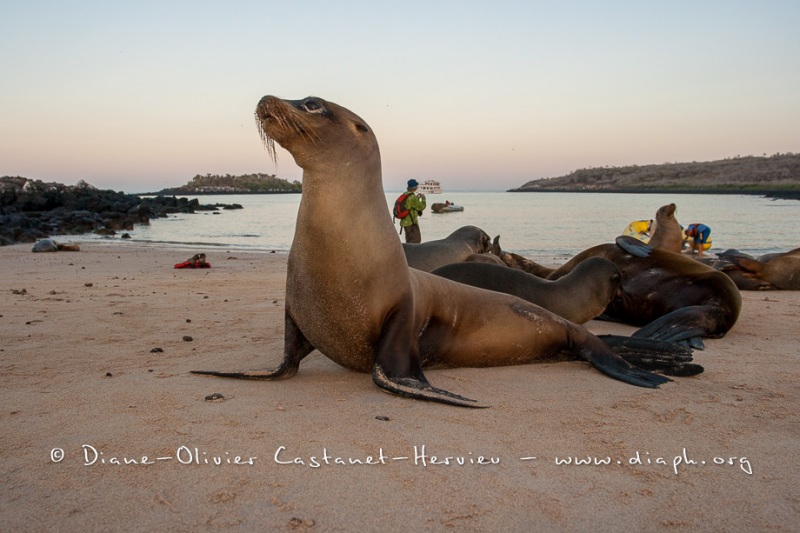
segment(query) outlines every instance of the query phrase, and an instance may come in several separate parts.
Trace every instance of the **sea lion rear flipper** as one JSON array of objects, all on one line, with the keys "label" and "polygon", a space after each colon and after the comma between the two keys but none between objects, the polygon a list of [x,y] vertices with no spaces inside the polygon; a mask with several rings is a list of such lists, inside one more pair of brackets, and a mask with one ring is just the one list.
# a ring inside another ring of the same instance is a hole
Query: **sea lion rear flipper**
[{"label": "sea lion rear flipper", "polygon": [[242,379],[265,380],[276,380],[287,379],[294,376],[298,371],[301,360],[314,350],[314,346],[307,340],[287,312],[285,318],[284,349],[284,358],[278,367],[273,370],[239,371],[228,372],[214,371],[189,371],[194,374]]},{"label": "sea lion rear flipper", "polygon": [[477,405],[474,400],[431,386],[422,372],[422,367],[417,344],[408,341],[415,338],[410,328],[411,320],[396,313],[387,319],[380,338],[376,357],[373,364],[372,377],[376,385],[387,392],[406,397],[464,407],[483,408],[487,406]]},{"label": "sea lion rear flipper", "polygon": [[704,349],[702,337],[707,336],[707,328],[703,327],[703,320],[707,318],[706,313],[702,313],[695,305],[679,309],[660,317],[633,333],[632,337],[647,338],[676,343],[687,341],[691,347],[700,350]]},{"label": "sea lion rear flipper", "polygon": [[632,365],[619,356],[611,352],[601,352],[593,350],[589,348],[584,348],[579,352],[582,357],[600,371],[620,381],[634,385],[647,388],[656,388],[660,385],[672,381],[668,378],[636,367]]},{"label": "sea lion rear flipper", "polygon": [[651,246],[631,236],[618,236],[615,240],[616,244],[626,252],[636,257],[648,257],[652,252],[654,248]]},{"label": "sea lion rear flipper", "polygon": [[702,373],[705,369],[700,365],[691,363],[692,359],[692,349],[681,344],[658,341],[652,339],[609,335],[601,335],[598,337],[618,355],[635,366],[673,376],[690,376]]}]

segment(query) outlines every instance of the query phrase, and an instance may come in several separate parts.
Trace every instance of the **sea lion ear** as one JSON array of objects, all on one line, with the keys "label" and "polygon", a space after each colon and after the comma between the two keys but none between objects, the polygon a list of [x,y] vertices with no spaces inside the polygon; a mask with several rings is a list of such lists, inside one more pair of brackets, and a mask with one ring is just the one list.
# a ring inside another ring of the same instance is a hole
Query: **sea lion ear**
[{"label": "sea lion ear", "polygon": [[355,123],[355,127],[358,131],[363,132],[365,133],[369,131],[369,130],[364,124],[360,123]]}]

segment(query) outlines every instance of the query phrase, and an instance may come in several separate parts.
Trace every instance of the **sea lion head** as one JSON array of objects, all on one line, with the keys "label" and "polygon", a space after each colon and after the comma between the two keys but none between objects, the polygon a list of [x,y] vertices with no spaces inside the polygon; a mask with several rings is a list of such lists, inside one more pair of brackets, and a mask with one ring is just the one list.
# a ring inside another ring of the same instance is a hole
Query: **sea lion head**
[{"label": "sea lion head", "polygon": [[[475,226],[463,226],[452,233],[448,238],[461,239],[471,247],[474,253],[487,253],[492,251],[493,245],[491,237],[483,230]],[[497,238],[499,244],[499,235]]]},{"label": "sea lion head", "polygon": [[656,222],[665,222],[669,219],[674,219],[677,208],[676,203],[672,203],[660,207],[657,211],[656,216]]},{"label": "sea lion head", "polygon": [[683,237],[682,229],[676,218],[677,207],[675,203],[671,203],[660,207],[657,211],[655,221],[653,225],[652,234],[649,243],[652,247],[677,253],[681,252]]},{"label": "sea lion head", "polygon": [[292,154],[298,166],[307,169],[314,166],[314,162],[323,162],[328,165],[337,162],[348,164],[349,160],[371,158],[378,153],[377,141],[371,129],[366,122],[349,110],[320,98],[311,96],[300,100],[285,100],[272,96],[264,96],[258,103],[255,114],[260,135],[273,161],[277,159],[274,145],[275,141]]}]

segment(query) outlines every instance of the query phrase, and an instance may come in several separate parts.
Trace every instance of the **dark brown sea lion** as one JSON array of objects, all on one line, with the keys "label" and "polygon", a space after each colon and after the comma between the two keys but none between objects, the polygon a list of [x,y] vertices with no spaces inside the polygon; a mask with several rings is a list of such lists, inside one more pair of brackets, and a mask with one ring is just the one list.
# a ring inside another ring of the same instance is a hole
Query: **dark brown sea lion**
[{"label": "dark brown sea lion", "polygon": [[[518,256],[508,259],[529,272],[547,279],[556,280],[570,273],[575,267],[588,258],[603,257],[613,262],[622,273],[622,295],[611,302],[604,313],[604,317],[641,327],[633,336],[689,343],[696,348],[703,348],[702,338],[718,338],[724,336],[737,321],[741,308],[741,296],[735,284],[724,274],[687,256],[656,249],[632,237],[621,236],[612,244],[603,244],[585,250],[557,269],[548,268]],[[503,252],[500,257],[507,260]]]},{"label": "dark brown sea lion", "polygon": [[[570,359],[583,359],[610,376],[642,387],[656,387],[669,379],[634,367],[599,339],[583,328],[516,297],[467,286],[408,267],[384,199],[378,143],[369,125],[344,107],[313,97],[291,102],[267,95],[259,102],[256,112],[264,141],[273,155],[275,141],[288,150],[303,170],[303,191],[294,238],[288,260],[283,361],[275,371],[198,372],[217,376],[269,380],[293,377],[301,361],[315,348],[340,365],[353,370],[372,373],[374,382],[385,391],[414,398],[473,407],[474,401],[430,385],[422,372],[423,366],[439,365],[484,367]],[[670,344],[644,339],[624,339],[641,354],[685,361],[689,354],[670,351]],[[340,206],[354,203],[353,194],[359,210],[343,214]]]},{"label": "dark brown sea lion", "polygon": [[681,253],[683,241],[683,231],[675,216],[677,209],[676,204],[672,203],[661,207],[657,210],[655,221],[655,228],[648,244],[654,248],[669,251],[676,253]]},{"label": "dark brown sea lion", "polygon": [[492,264],[463,262],[443,266],[434,270],[433,274],[455,281],[473,286],[517,296],[525,300],[536,304],[576,324],[582,324],[599,316],[618,293],[621,281],[621,272],[611,261],[596,256],[582,262],[569,274],[555,281],[546,280],[520,270]]},{"label": "dark brown sea lion", "polygon": [[800,290],[800,248],[795,249],[784,253],[764,254],[757,259],[732,249],[716,255],[725,262],[713,265],[732,279],[741,290]]},{"label": "dark brown sea lion", "polygon": [[490,252],[491,248],[491,238],[481,229],[474,226],[465,226],[456,230],[445,238],[416,244],[402,243],[403,248],[409,266],[425,272],[429,272],[443,265],[464,261],[471,255]]}]

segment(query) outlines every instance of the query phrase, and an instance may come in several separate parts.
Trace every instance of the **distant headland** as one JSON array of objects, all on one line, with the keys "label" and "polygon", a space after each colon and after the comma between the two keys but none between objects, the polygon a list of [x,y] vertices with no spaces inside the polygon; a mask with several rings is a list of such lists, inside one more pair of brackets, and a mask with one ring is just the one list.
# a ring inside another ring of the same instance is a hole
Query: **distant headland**
[{"label": "distant headland", "polygon": [[800,154],[784,153],[771,156],[754,156],[736,157],[710,162],[668,163],[656,165],[587,168],[574,171],[564,176],[531,180],[520,187],[507,192],[582,192],[657,193],[720,194],[749,194],[788,199],[800,199]]},{"label": "distant headland", "polygon": [[289,182],[274,175],[257,173],[237,176],[229,175],[197,175],[185,185],[173,188],[166,188],[154,193],[145,193],[145,195],[196,195],[247,194],[269,194],[302,193],[302,184],[298,181]]}]

